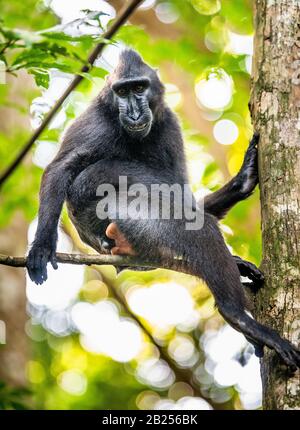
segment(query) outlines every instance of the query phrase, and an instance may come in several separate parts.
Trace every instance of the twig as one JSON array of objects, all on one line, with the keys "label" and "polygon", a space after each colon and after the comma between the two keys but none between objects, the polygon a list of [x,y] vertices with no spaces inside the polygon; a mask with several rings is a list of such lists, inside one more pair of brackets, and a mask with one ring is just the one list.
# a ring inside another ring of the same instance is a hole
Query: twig
[{"label": "twig", "polygon": [[[121,256],[116,256],[105,254],[91,255],[79,254],[57,253],[57,261],[60,263],[80,265],[113,265],[121,267],[140,267],[155,268],[158,266],[153,263],[145,262],[135,257]],[[11,256],[0,254],[0,264],[13,267],[26,267],[26,257],[19,257]]]},{"label": "twig", "polygon": [[[63,103],[69,95],[78,85],[84,79],[82,75],[76,75],[68,87],[58,100],[50,111],[45,117],[41,125],[37,128],[11,164],[7,168],[0,176],[0,188],[6,180],[13,172],[38,138],[56,114]],[[106,41],[111,39],[143,0],[132,0],[128,5],[123,8],[116,19],[111,26],[102,36],[104,41],[99,43],[90,54],[87,60],[88,65],[85,65],[80,72],[87,72],[92,68],[95,61],[106,45]]]},{"label": "twig", "polygon": [[[158,260],[149,262],[145,261],[138,257],[104,254],[91,255],[87,254],[57,253],[56,256],[58,263],[81,265],[113,265],[119,267],[135,267],[152,269],[159,268],[163,268],[176,271],[180,271],[184,273],[189,273],[182,263],[182,259],[178,257],[169,258],[168,261],[162,262]],[[27,257],[19,257],[0,254],[0,265],[4,265],[14,267],[26,267]]]}]

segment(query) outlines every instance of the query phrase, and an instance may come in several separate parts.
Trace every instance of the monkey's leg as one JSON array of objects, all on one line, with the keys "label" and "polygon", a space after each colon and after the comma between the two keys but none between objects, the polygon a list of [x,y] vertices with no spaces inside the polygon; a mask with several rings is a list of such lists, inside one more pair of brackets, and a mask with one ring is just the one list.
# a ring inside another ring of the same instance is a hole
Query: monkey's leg
[{"label": "monkey's leg", "polygon": [[[106,236],[108,241],[109,239],[111,244],[109,249],[113,255],[131,255],[133,256],[137,254],[133,249],[131,245],[120,231],[116,223],[110,223],[106,230]],[[262,272],[252,263],[242,259],[237,256],[233,256],[241,275],[247,277],[252,281],[251,283],[243,284],[255,292],[263,285],[264,280],[264,276]]]},{"label": "monkey's leg", "polygon": [[167,263],[174,262],[174,256],[180,257],[179,262],[181,271],[200,277],[205,281],[215,297],[216,304],[221,314],[228,323],[247,337],[257,348],[265,345],[275,350],[286,364],[294,368],[300,366],[300,351],[288,341],[281,338],[276,331],[257,322],[248,313],[249,308],[243,287],[240,281],[240,275],[236,264],[228,250],[214,218],[206,213],[203,227],[198,230],[186,230],[185,223],[180,220],[115,220],[119,228],[136,252],[143,258],[153,261],[158,257]]},{"label": "monkey's leg", "polygon": [[257,150],[257,146],[259,139],[259,135],[255,133],[246,152],[243,164],[238,174],[229,182],[219,190],[209,195],[204,198],[204,210],[210,213],[219,219],[223,218],[230,209],[238,202],[245,199],[250,196],[258,182]]}]

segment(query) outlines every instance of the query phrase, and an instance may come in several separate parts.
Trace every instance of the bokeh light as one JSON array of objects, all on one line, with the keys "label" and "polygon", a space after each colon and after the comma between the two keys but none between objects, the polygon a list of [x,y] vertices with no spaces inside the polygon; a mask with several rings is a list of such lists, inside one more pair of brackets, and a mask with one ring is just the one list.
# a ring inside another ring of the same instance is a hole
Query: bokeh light
[{"label": "bokeh light", "polygon": [[141,382],[157,388],[164,389],[168,388],[173,384],[175,380],[175,376],[173,372],[169,367],[166,362],[160,359],[155,358],[151,358],[140,362],[138,366],[136,371],[137,379]]},{"label": "bokeh light", "polygon": [[212,410],[212,408],[210,404],[203,399],[199,397],[188,397],[188,396],[182,398],[176,402],[169,399],[163,400],[161,400],[156,404],[155,409],[158,410]]},{"label": "bokeh light", "polygon": [[120,362],[126,362],[131,360],[139,354],[143,345],[143,341],[140,329],[134,322],[125,318],[120,318],[116,307],[110,300],[103,300],[95,304],[91,304],[84,302],[80,302],[74,305],[71,313],[73,322],[81,334],[80,341],[82,345],[86,350],[94,353],[107,355]]},{"label": "bokeh light", "polygon": [[219,0],[190,0],[191,3],[197,12],[204,15],[212,15],[217,13],[221,8],[221,1]]},{"label": "bokeh light", "polygon": [[190,367],[194,365],[198,358],[198,355],[196,351],[195,346],[191,338],[188,336],[177,335],[174,339],[171,340],[168,347],[168,351],[171,357],[182,367]]},{"label": "bokeh light", "polygon": [[165,96],[167,104],[168,104],[170,108],[175,109],[179,107],[181,103],[182,99],[181,93],[176,85],[170,83],[166,83],[168,84],[165,84],[166,92]]},{"label": "bokeh light", "polygon": [[139,5],[139,9],[144,10],[146,10],[151,8],[155,5],[156,1],[157,0],[144,0],[140,6]]},{"label": "bokeh light", "polygon": [[155,8],[155,12],[158,19],[165,24],[171,24],[175,22],[176,22],[179,17],[179,13],[174,5],[170,2],[162,2],[164,3],[159,3]]},{"label": "bokeh light", "polygon": [[233,92],[233,84],[232,80],[228,74],[224,71],[220,71],[220,73],[210,73],[207,79],[201,79],[196,81],[195,90],[197,99],[202,106],[209,109],[214,110],[219,110],[223,109],[227,107],[231,101],[232,96]]},{"label": "bokeh light", "polygon": [[128,291],[127,298],[129,305],[134,312],[148,320],[152,325],[163,328],[167,326],[171,326],[182,323],[193,313],[194,305],[192,298],[186,288],[176,283],[158,283],[148,288],[133,288]]},{"label": "bokeh light", "polygon": [[87,386],[87,380],[83,373],[78,370],[74,369],[72,370],[68,370],[63,372],[59,375],[57,379],[58,381],[58,385],[64,390],[70,394],[78,396],[80,396],[84,394],[86,390]]},{"label": "bokeh light", "polygon": [[217,142],[223,145],[229,145],[234,143],[237,139],[239,135],[239,130],[236,124],[232,121],[228,119],[222,119],[215,123],[213,130],[213,135]]},{"label": "bokeh light", "polygon": [[227,48],[228,51],[234,54],[241,55],[245,55],[245,54],[250,56],[253,55],[253,35],[243,35],[239,34],[229,31],[228,34],[229,38],[229,42]]},{"label": "bokeh light", "polygon": [[33,163],[37,165],[38,167],[45,168],[54,158],[58,151],[58,146],[55,142],[47,141],[40,141],[42,142],[38,142],[35,150],[33,156]]}]

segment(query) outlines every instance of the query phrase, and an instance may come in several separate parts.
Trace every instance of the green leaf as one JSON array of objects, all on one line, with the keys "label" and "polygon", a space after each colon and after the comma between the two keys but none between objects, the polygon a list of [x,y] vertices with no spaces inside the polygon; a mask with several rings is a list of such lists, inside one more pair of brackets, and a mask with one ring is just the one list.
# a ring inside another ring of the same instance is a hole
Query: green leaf
[{"label": "green leaf", "polygon": [[44,36],[43,37],[47,39],[63,41],[76,42],[92,41],[95,42],[95,41],[99,42],[104,39],[99,35],[88,35],[72,36],[62,32],[45,31],[45,32],[40,33]]},{"label": "green leaf", "polygon": [[11,407],[16,410],[28,410],[29,408],[24,404],[20,402],[13,401],[9,402],[11,403]]},{"label": "green leaf", "polygon": [[49,88],[49,84],[50,78],[49,73],[47,70],[43,69],[39,69],[35,68],[28,70],[29,71],[27,72],[35,76],[34,77],[37,86],[40,86],[46,89]]}]

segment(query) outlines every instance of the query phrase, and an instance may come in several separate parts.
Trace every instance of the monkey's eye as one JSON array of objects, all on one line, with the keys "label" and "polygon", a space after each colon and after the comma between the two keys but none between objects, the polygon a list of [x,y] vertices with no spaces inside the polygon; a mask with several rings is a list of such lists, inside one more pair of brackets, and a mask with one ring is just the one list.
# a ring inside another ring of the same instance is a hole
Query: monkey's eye
[{"label": "monkey's eye", "polygon": [[137,93],[141,93],[140,94],[144,92],[145,91],[145,87],[142,85],[138,85],[134,87],[134,91]]},{"label": "monkey's eye", "polygon": [[122,97],[126,97],[128,93],[126,89],[124,88],[120,88],[116,91],[118,96]]}]

